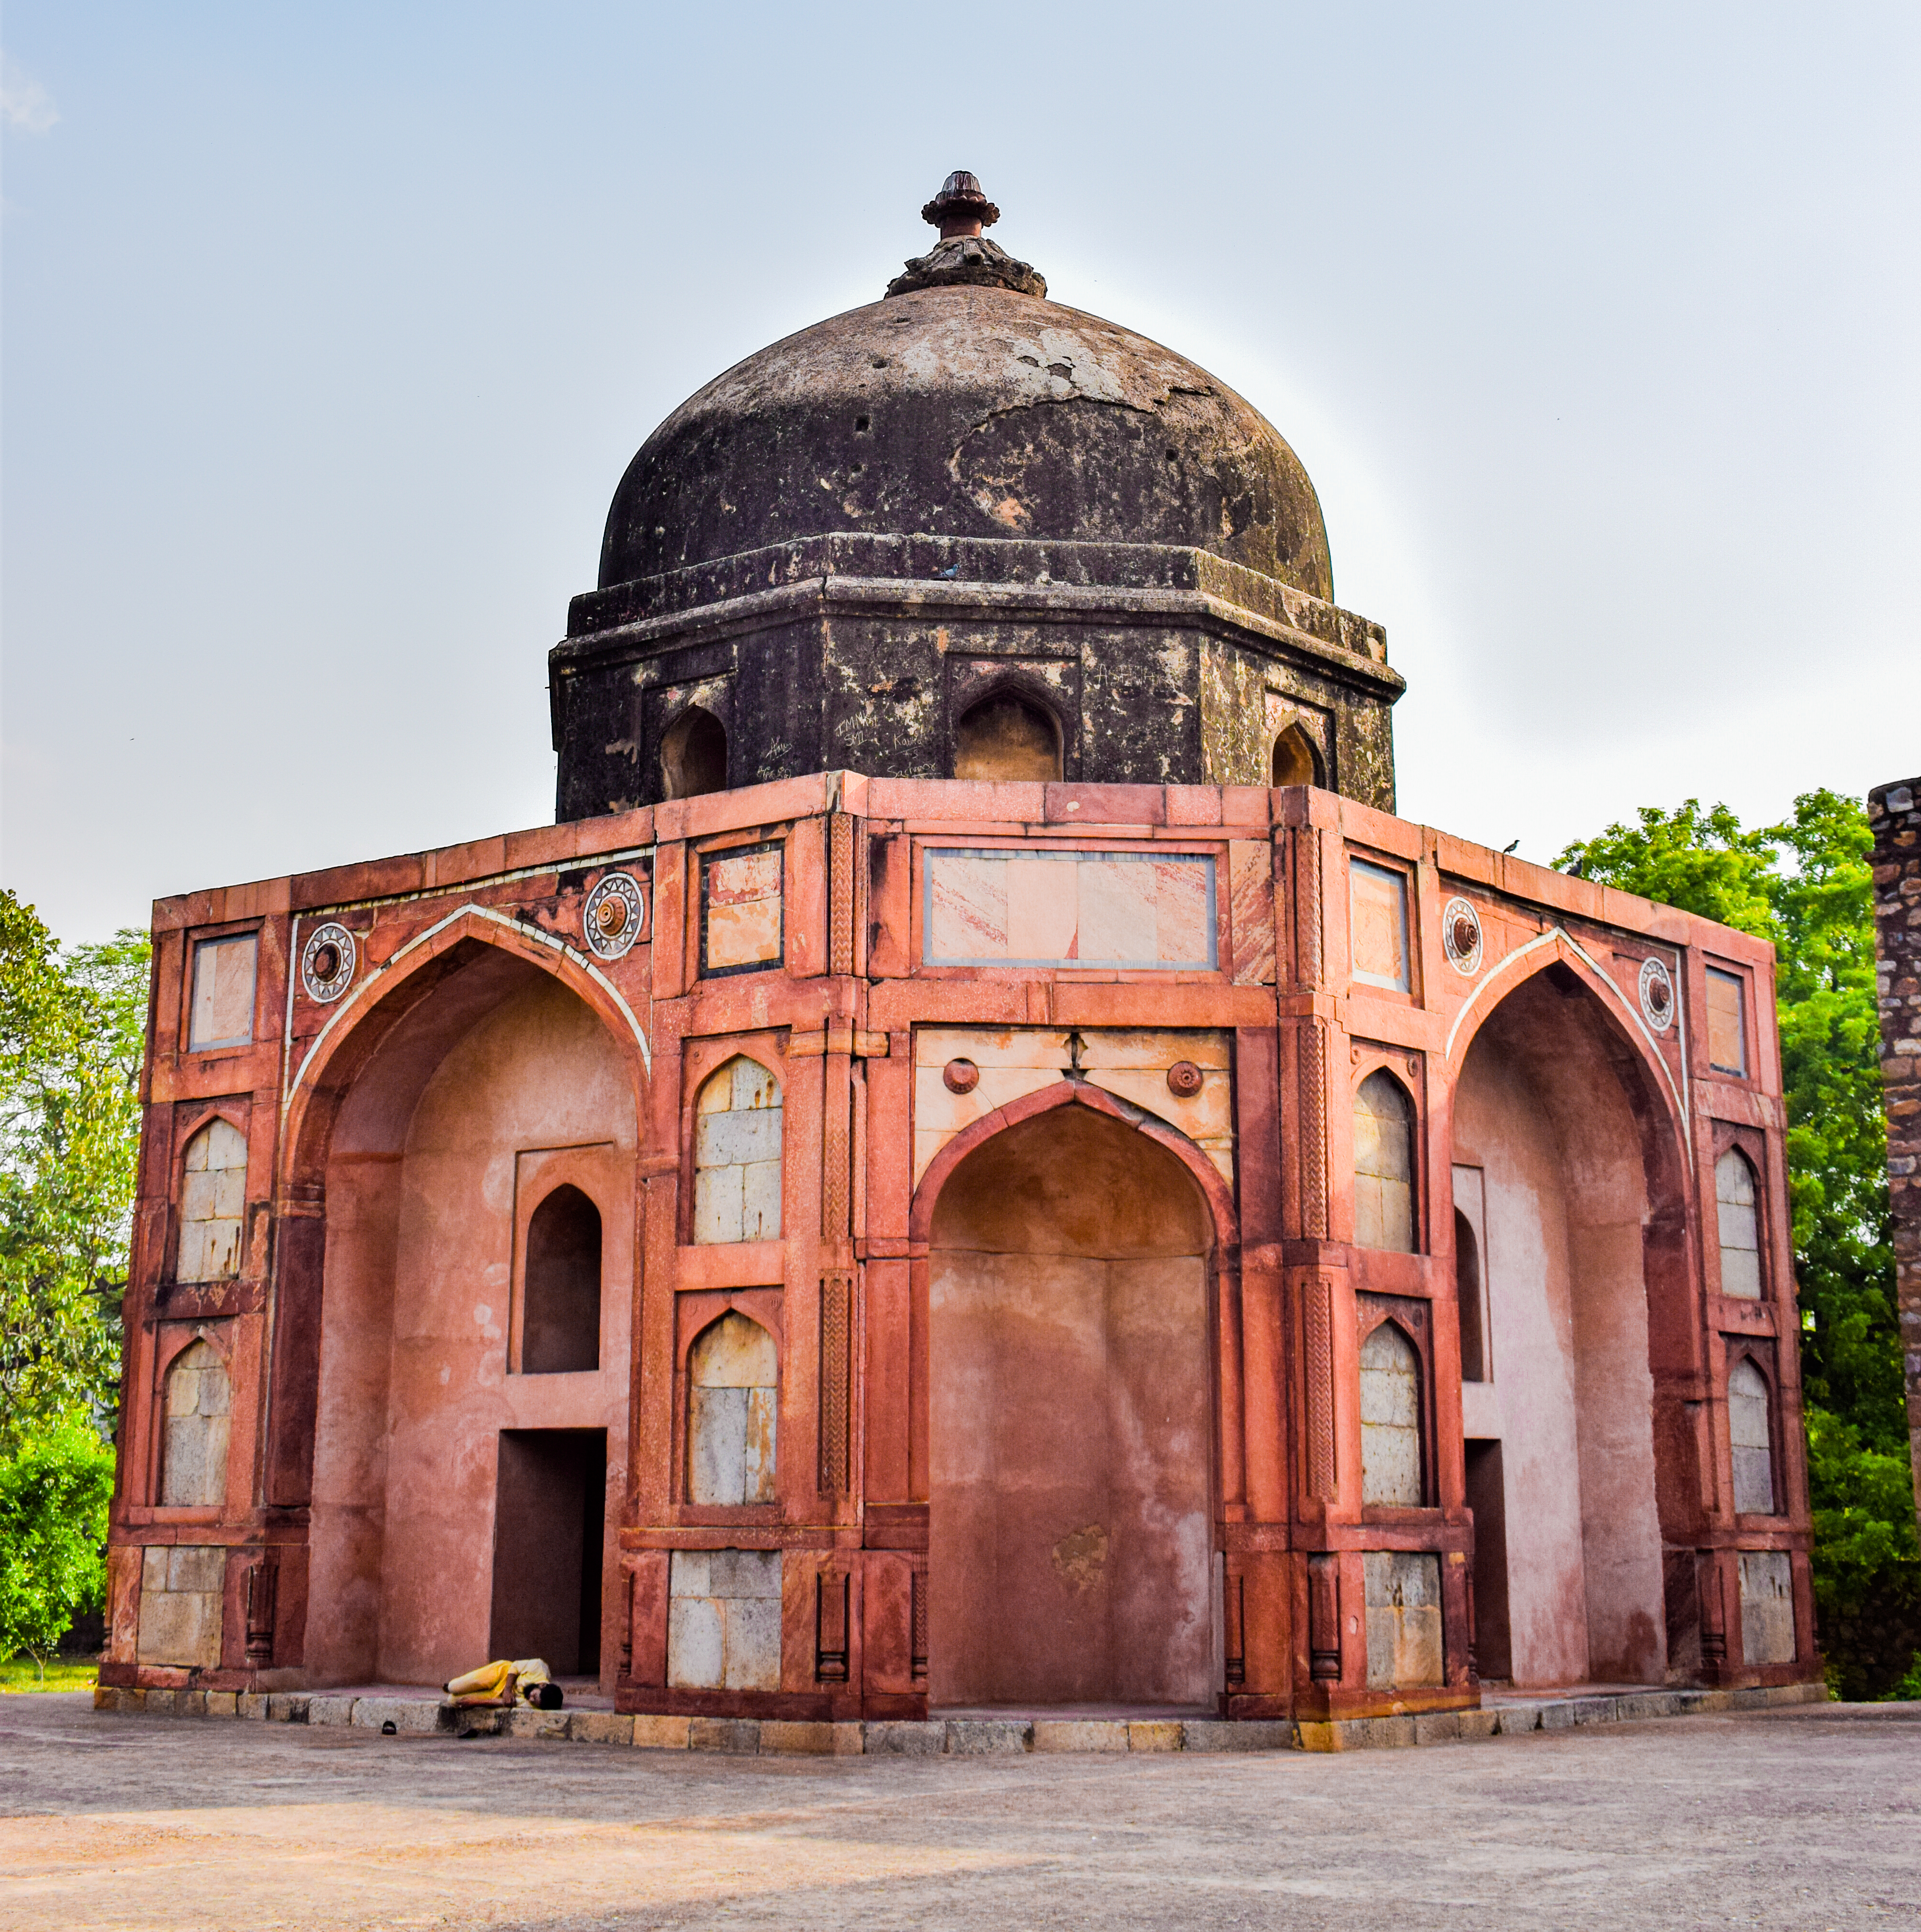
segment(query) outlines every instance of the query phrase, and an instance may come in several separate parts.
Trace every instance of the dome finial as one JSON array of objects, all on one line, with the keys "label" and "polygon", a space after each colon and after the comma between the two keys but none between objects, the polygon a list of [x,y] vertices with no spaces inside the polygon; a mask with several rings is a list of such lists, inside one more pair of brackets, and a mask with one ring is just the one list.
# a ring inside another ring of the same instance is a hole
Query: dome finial
[{"label": "dome finial", "polygon": [[949,176],[937,194],[922,208],[922,219],[939,228],[940,239],[925,256],[908,260],[905,273],[887,284],[886,296],[896,296],[924,289],[958,286],[996,286],[1041,298],[1046,296],[1046,280],[1031,264],[1014,260],[996,243],[983,237],[982,230],[999,219],[1000,209],[987,197],[976,176],[958,170]]},{"label": "dome finial", "polygon": [[986,196],[978,177],[968,171],[957,170],[949,174],[937,196],[922,207],[922,220],[939,228],[942,240],[955,237],[978,237],[984,227],[993,225],[999,218],[1000,211]]}]

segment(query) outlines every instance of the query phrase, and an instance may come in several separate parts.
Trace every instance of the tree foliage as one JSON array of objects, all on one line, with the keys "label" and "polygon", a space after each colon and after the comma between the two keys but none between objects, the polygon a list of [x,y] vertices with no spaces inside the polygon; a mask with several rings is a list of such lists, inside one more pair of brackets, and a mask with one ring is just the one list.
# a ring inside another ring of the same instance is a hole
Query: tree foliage
[{"label": "tree foliage", "polygon": [[1641,808],[1637,826],[1614,825],[1561,854],[1563,869],[1725,922],[1775,944],[1796,1274],[1805,1324],[1802,1355],[1815,1538],[1814,1574],[1824,1647],[1836,1687],[1850,1696],[1885,1694],[1910,1670],[1921,1638],[1921,1580],[1897,1322],[1876,994],[1871,835],[1863,808],[1855,801],[1824,789],[1798,796],[1790,820],[1748,831],[1725,806]]},{"label": "tree foliage", "polygon": [[0,1658],[25,1649],[43,1676],[45,1663],[79,1615],[100,1607],[103,1595],[109,1508],[114,1480],[114,1453],[88,1419],[76,1413],[35,1433],[14,1455],[0,1460]]},{"label": "tree foliage", "polygon": [[137,1157],[139,1076],[146,1019],[149,948],[145,936],[133,931],[62,956],[46,927],[11,891],[0,891],[0,1455],[10,1455],[39,1432],[79,1412],[109,1427],[118,1395],[120,1304],[124,1287]]}]

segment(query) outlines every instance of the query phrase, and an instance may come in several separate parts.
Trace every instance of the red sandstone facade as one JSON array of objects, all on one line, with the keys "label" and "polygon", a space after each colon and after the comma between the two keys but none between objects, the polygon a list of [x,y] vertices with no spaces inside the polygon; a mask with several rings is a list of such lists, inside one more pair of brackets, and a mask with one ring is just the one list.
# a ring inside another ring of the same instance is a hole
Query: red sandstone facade
[{"label": "red sandstone facade", "polygon": [[1003,1705],[1116,1704],[1312,1718],[1472,1706],[1480,1682],[1776,1684],[1818,1676],[1770,950],[1727,928],[1497,854],[1317,789],[890,780],[830,772],[313,874],[185,896],[160,903],[104,1682],[240,1689],[438,1681],[488,1656],[539,1651],[637,1711],[846,1719]]}]

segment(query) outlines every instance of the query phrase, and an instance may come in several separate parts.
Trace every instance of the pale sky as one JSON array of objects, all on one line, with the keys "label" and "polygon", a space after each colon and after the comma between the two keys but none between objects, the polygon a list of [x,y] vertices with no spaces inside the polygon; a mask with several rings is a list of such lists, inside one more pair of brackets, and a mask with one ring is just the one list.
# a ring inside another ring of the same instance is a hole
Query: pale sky
[{"label": "pale sky", "polygon": [[1921,770],[1921,7],[1838,4],[871,8],[127,4],[10,0],[4,73],[4,706],[0,874],[70,941],[144,922],[155,896],[438,844],[552,819],[544,654],[595,572],[605,509],[631,454],[684,396],[763,344],[868,299],[931,237],[917,210],[952,168],[974,170],[1004,211],[994,238],[1046,274],[1052,296],[1169,343],[1249,398],[1303,457],[1326,513],[1338,602],[1383,622],[1410,691],[1395,713],[1401,813],[1539,860],[1641,804],[1720,799],[1763,823],[1815,784],[1851,792]]}]

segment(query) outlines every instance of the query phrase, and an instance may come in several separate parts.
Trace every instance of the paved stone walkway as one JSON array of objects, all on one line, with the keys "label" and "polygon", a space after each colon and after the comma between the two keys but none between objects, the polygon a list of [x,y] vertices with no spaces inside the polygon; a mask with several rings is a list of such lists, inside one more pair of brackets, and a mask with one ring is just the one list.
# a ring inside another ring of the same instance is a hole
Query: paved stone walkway
[{"label": "paved stone walkway", "polygon": [[0,1699],[0,1923],[15,1932],[53,1928],[781,1926],[1043,1928],[1468,1926],[1842,1928],[1921,1924],[1921,1707],[1804,1706],[1550,1732],[1407,1752],[784,1757],[599,1750],[517,1737],[386,1736],[367,1727],[233,1724],[96,1713],[84,1694]]}]

